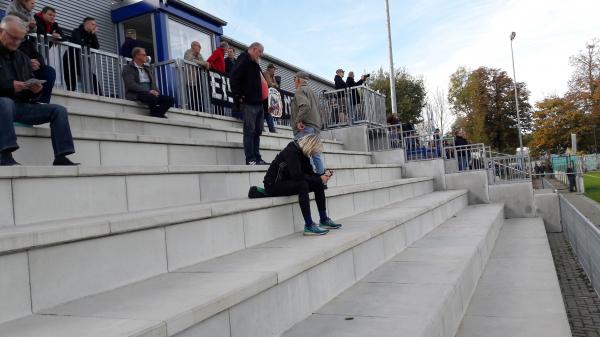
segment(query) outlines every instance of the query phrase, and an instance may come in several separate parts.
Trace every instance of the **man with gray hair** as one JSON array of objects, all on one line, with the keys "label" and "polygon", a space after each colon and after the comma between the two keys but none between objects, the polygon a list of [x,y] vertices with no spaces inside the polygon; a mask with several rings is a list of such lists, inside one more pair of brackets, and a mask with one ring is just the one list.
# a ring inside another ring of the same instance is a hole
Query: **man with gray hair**
[{"label": "man with gray hair", "polygon": [[33,75],[30,59],[18,49],[20,44],[24,39],[27,32],[26,25],[20,18],[8,14],[0,23],[0,83],[0,166],[6,166],[19,165],[11,154],[19,148],[13,122],[17,122],[30,125],[38,125],[50,122],[51,136],[55,159],[52,165],[77,165],[69,160],[66,156],[75,153],[69,122],[67,110],[62,106],[51,104],[36,104],[42,90],[43,81],[36,80]]},{"label": "man with gray hair", "polygon": [[243,112],[243,141],[246,160],[246,165],[266,165],[260,154],[260,136],[262,135],[264,120],[264,112],[262,103],[268,96],[268,87],[258,62],[264,51],[264,47],[259,42],[253,42],[245,52],[241,53],[230,75],[230,82],[235,103],[240,105]]},{"label": "man with gray hair", "polygon": [[150,67],[145,64],[147,56],[144,48],[137,47],[132,50],[132,62],[124,66],[122,71],[122,75],[126,91],[126,98],[129,100],[139,101],[148,105],[151,117],[166,118],[165,114],[174,104],[174,99],[166,95],[161,95],[157,87],[157,83]]},{"label": "man with gray hair", "polygon": [[194,40],[191,44],[191,48],[186,51],[184,55],[184,59],[187,61],[195,63],[207,69],[210,69],[210,65],[203,57],[200,52],[201,52],[201,46],[199,42],[195,41]]},{"label": "man with gray hair", "polygon": [[[319,111],[319,105],[318,100],[314,92],[308,85],[309,75],[305,72],[300,71],[295,74],[294,79],[296,90],[291,110],[291,119],[294,136],[295,139],[299,139],[309,134],[314,134],[319,135],[321,128],[321,119]],[[310,157],[316,174],[323,175],[325,172],[324,164],[319,151]]]}]

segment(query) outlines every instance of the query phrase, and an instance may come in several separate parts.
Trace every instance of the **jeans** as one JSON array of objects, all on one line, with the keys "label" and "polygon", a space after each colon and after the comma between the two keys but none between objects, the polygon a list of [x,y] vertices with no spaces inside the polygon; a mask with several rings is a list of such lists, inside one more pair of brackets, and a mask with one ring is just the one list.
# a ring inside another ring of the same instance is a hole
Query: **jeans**
[{"label": "jeans", "polygon": [[243,140],[246,163],[253,161],[258,161],[262,160],[260,153],[260,136],[262,135],[264,120],[264,113],[262,105],[247,105],[242,105],[243,115]]},{"label": "jeans", "polygon": [[15,132],[13,122],[18,122],[26,124],[35,125],[50,123],[51,137],[55,157],[63,155],[68,155],[75,152],[68,118],[68,114],[65,108],[61,106],[52,104],[34,104],[13,102],[12,98],[0,97],[0,152],[11,152],[17,150],[19,147],[16,142],[17,138]]},{"label": "jeans", "polygon": [[311,219],[309,192],[314,192],[315,196],[315,200],[319,213],[326,214],[326,202],[324,188],[322,183],[305,180],[296,181],[288,180],[278,182],[272,185],[265,185],[265,191],[267,195],[272,197],[298,195],[301,211],[306,223],[305,225],[312,225],[312,220],[309,224],[307,219]]},{"label": "jeans", "polygon": [[147,92],[137,93],[137,99],[143,103],[147,104],[150,110],[150,116],[165,118],[166,113],[174,104],[174,100],[172,97],[164,95],[155,96]]},{"label": "jeans", "polygon": [[265,113],[265,119],[270,133],[276,133],[276,127],[275,129],[274,119],[270,113]]},{"label": "jeans", "polygon": [[459,171],[468,170],[469,168],[469,161],[467,157],[458,155],[458,167]]},{"label": "jeans", "polygon": [[[324,162],[322,158],[322,154],[320,152],[314,154],[310,159],[315,173],[320,175],[324,174],[325,170],[325,166]],[[318,134],[316,128],[305,126],[304,130],[300,131],[294,135],[294,139],[297,140],[307,135],[312,134]]]},{"label": "jeans", "polygon": [[50,66],[45,65],[33,73],[35,78],[41,80],[46,80],[46,83],[44,83],[41,95],[38,101],[44,103],[50,103],[51,96],[52,92],[56,79],[56,73],[55,69]]}]

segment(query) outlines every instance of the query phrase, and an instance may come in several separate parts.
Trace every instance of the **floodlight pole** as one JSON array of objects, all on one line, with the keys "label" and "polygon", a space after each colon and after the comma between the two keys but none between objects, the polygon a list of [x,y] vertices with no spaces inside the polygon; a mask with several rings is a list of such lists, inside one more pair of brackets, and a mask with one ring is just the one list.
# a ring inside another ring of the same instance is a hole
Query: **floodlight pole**
[{"label": "floodlight pole", "polygon": [[390,89],[391,99],[392,113],[397,114],[396,92],[395,87],[395,72],[393,62],[392,41],[391,34],[391,30],[389,9],[389,5],[388,0],[385,0],[385,5],[387,20],[388,43],[388,47],[390,68]]},{"label": "floodlight pole", "polygon": [[513,41],[516,36],[516,32],[512,32],[510,36],[511,46],[511,53],[513,72],[514,87],[515,101],[517,115],[518,129],[519,144],[520,148],[521,157],[523,157],[523,145],[522,138],[521,121],[520,114],[518,97],[517,88],[517,84],[515,68],[513,48]]}]

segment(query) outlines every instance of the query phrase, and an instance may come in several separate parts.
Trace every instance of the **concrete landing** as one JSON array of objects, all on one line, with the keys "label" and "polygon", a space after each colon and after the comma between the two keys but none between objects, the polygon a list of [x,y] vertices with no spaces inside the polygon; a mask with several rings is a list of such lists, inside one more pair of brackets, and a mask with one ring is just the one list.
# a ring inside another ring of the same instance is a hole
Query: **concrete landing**
[{"label": "concrete landing", "polygon": [[571,333],[549,245],[542,220],[538,218],[531,219],[516,219],[506,220],[487,265],[472,298],[456,337],[478,337],[482,336],[493,337],[570,337]]},{"label": "concrete landing", "polygon": [[394,257],[387,263],[370,273],[358,283],[316,311],[311,316],[282,335],[285,337],[421,337],[450,337],[454,336],[487,259],[502,225],[504,213],[502,204],[469,206]]}]

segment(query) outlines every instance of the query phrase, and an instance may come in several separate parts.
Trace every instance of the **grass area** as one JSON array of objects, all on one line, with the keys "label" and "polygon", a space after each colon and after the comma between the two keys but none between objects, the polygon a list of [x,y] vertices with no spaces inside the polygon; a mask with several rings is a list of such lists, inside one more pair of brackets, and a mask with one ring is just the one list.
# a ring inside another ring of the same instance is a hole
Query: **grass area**
[{"label": "grass area", "polygon": [[584,175],[585,194],[590,198],[600,203],[600,172],[596,171],[597,172],[589,172]]}]

